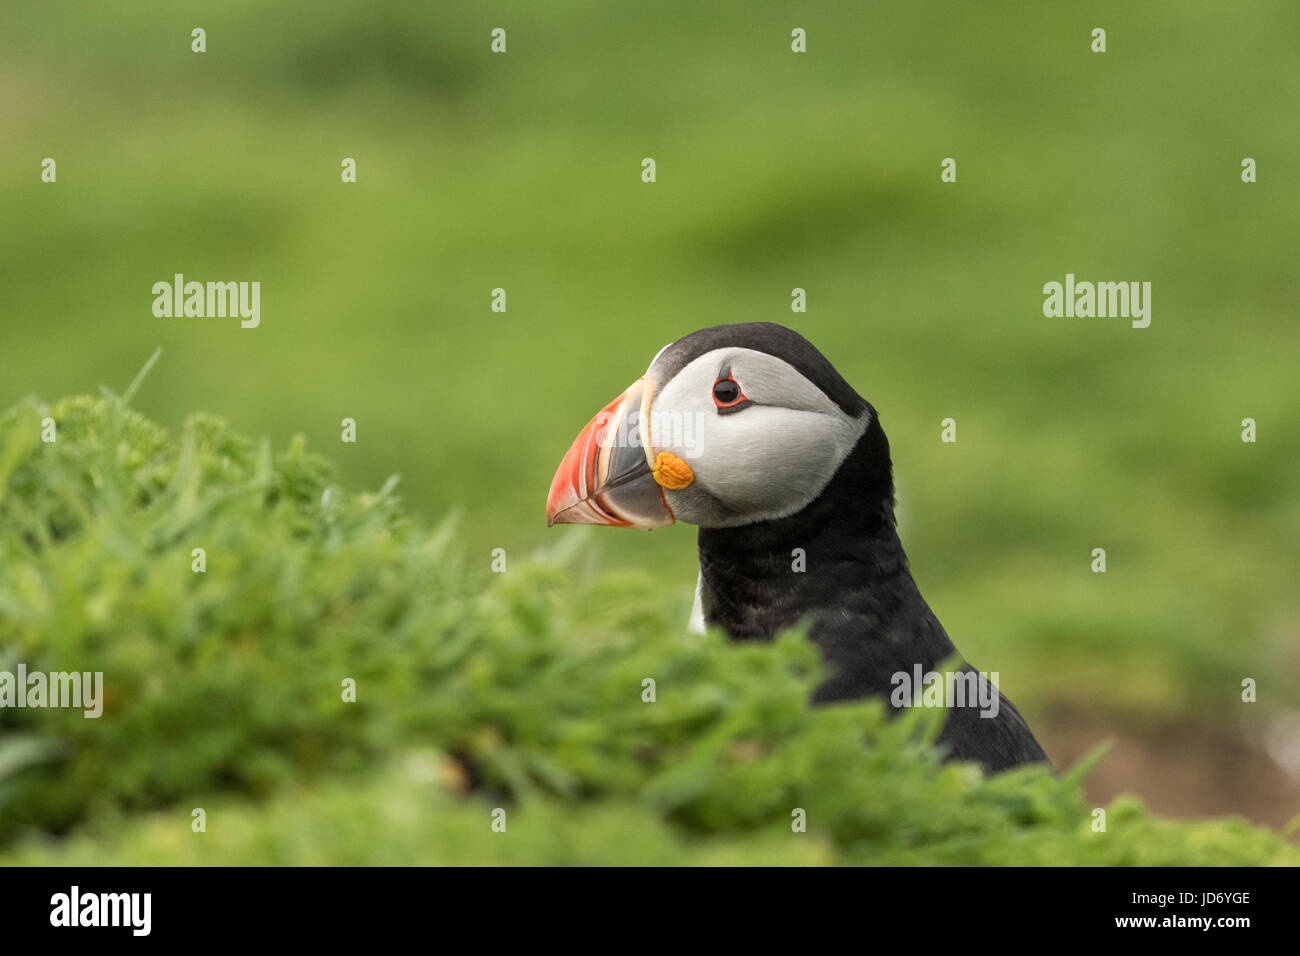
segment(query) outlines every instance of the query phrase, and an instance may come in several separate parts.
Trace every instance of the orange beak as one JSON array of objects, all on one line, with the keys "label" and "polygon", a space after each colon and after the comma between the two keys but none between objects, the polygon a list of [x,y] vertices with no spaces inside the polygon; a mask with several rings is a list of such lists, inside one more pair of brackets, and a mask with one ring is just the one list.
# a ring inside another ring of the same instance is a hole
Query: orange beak
[{"label": "orange beak", "polygon": [[547,501],[547,526],[566,523],[608,525],[649,529],[673,524],[675,519],[652,472],[654,462],[649,441],[652,383],[644,376],[598,413],[579,434],[560,463],[551,485]]}]

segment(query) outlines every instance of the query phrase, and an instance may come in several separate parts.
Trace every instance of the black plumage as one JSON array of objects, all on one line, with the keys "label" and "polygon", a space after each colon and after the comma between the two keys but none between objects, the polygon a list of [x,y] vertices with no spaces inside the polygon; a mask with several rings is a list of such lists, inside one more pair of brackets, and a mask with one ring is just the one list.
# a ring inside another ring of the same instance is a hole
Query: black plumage
[{"label": "black plumage", "polygon": [[[830,665],[831,676],[814,694],[819,703],[891,694],[893,675],[921,666],[923,671],[938,671],[956,655],[955,647],[916,586],[896,529],[891,459],[888,443],[875,410],[855,393],[824,358],[799,335],[779,326],[725,326],[724,343],[762,350],[788,360],[849,413],[870,413],[870,424],[819,497],[789,517],[730,528],[700,528],[698,540],[704,619],[739,640],[766,639],[804,619],[810,623],[810,635]],[[1017,709],[1001,694],[996,716],[982,716],[978,707],[952,707],[939,741],[951,758],[976,761],[988,772],[1048,759]],[[798,547],[807,555],[804,573],[792,572],[792,551]],[[688,356],[718,346],[686,337]]]}]

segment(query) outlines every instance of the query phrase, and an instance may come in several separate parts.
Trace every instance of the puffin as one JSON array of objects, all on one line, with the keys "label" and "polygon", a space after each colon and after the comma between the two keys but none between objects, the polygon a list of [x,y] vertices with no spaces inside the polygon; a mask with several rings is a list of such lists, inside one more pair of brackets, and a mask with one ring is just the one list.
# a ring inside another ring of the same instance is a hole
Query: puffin
[{"label": "puffin", "polygon": [[813,693],[813,705],[870,697],[884,697],[893,711],[924,703],[919,684],[948,678],[947,687],[963,686],[970,692],[944,698],[950,711],[936,743],[946,760],[975,762],[987,773],[1050,761],[1020,713],[988,677],[965,663],[914,581],[897,529],[890,448],[877,413],[806,338],[778,323],[752,322],[706,327],[667,345],[656,354],[645,373],[587,424],[564,455],[551,483],[546,508],[548,525],[579,523],[654,530],[680,521],[697,526],[699,570],[690,628],[718,627],[734,641],[763,641],[802,622],[827,663],[827,676]]}]

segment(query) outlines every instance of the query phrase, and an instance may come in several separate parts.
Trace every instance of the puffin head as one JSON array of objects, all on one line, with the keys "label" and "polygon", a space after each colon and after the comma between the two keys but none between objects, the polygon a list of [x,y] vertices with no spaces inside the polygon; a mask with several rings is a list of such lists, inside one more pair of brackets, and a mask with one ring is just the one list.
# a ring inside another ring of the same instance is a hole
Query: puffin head
[{"label": "puffin head", "polygon": [[682,521],[704,528],[730,528],[779,519],[799,512],[820,495],[870,425],[873,411],[811,343],[790,329],[769,322],[713,326],[687,335],[659,351],[645,374],[595,416],[574,441],[555,474],[547,501],[548,525],[563,523],[599,524],[650,529]]}]

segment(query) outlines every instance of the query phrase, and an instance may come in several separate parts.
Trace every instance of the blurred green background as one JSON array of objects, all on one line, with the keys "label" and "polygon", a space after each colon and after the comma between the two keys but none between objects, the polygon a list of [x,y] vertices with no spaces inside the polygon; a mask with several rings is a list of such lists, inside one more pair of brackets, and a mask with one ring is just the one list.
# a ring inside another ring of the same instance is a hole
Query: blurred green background
[{"label": "blurred green background", "polygon": [[[464,555],[486,565],[493,547],[521,556],[573,529],[545,529],[543,503],[552,472],[576,431],[675,338],[708,324],[765,319],[795,326],[878,408],[893,447],[903,538],[921,588],[967,658],[1000,677],[1060,766],[1107,736],[1119,746],[1088,782],[1099,800],[1127,788],[1175,815],[1236,811],[1276,824],[1296,814],[1300,693],[1300,447],[1297,316],[1300,215],[1297,36],[1300,6],[1280,0],[1230,10],[1180,3],[1064,5],[942,2],[875,8],[860,3],[548,3],[230,2],[10,5],[0,16],[0,403],[125,386],[157,345],[165,352],[133,405],[171,428],[199,409],[283,447],[296,432],[339,463],[350,487],[375,487],[395,471],[410,510],[428,520],[459,510]],[[695,578],[694,531],[683,527],[648,535],[611,531],[593,537],[605,565],[649,569],[685,620]],[[1071,272],[1090,280],[1151,280],[1152,326],[1137,331],[1121,320],[1043,318],[1041,287]],[[180,271],[193,280],[260,280],[262,326],[243,331],[235,320],[154,318],[150,287]],[[1259,680],[1259,703],[1239,702],[1242,678]],[[1108,549],[1108,573],[1089,573],[1092,548]],[[507,29],[508,53],[489,52],[491,28]],[[957,158],[958,183],[940,183],[940,160]],[[808,313],[790,313],[791,288],[808,290]],[[339,442],[341,418],[357,419],[358,443]],[[1109,52],[1091,53],[1089,32],[1106,27]],[[958,421],[956,445],[938,441],[943,417]],[[341,158],[357,159],[358,183],[340,182]],[[807,29],[808,53],[790,53],[793,27]],[[1258,160],[1259,182],[1240,182],[1244,156]],[[1239,440],[1244,417],[1258,420],[1258,444]],[[39,181],[44,156],[58,161],[56,185]],[[207,53],[190,52],[192,28],[207,30]],[[495,287],[507,290],[508,312],[489,311]],[[657,160],[658,182],[640,181],[645,156]]]}]

